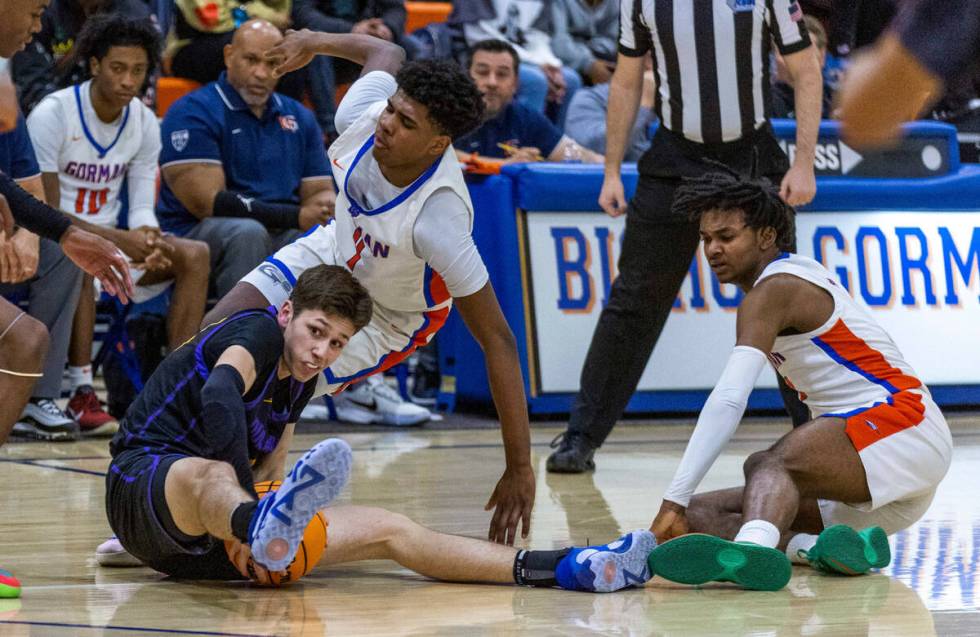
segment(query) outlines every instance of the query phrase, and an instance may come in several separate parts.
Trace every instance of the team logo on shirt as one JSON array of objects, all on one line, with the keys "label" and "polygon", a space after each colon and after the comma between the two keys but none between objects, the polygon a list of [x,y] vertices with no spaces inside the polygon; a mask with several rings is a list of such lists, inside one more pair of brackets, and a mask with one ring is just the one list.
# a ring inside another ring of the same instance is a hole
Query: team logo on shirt
[{"label": "team logo on shirt", "polygon": [[753,11],[755,7],[755,0],[727,0],[727,4],[733,12],[740,12]]},{"label": "team logo on shirt", "polygon": [[183,129],[172,132],[170,137],[172,145],[177,152],[182,152],[186,147],[189,140],[189,132],[187,129]]},{"label": "team logo on shirt", "polygon": [[297,132],[299,128],[298,123],[293,115],[281,115],[278,119],[280,125],[283,130],[290,132]]}]

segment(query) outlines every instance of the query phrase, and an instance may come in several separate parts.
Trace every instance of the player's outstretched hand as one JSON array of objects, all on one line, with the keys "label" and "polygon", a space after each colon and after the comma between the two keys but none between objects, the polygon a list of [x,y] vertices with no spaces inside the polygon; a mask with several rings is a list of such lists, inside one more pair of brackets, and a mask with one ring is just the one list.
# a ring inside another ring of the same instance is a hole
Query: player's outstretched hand
[{"label": "player's outstretched hand", "polygon": [[686,508],[680,505],[670,501],[664,500],[658,513],[651,526],[650,530],[657,539],[659,545],[669,540],[686,534],[690,532],[686,517]]},{"label": "player's outstretched hand", "polygon": [[491,541],[512,546],[516,540],[518,523],[522,522],[521,538],[526,538],[530,530],[531,514],[535,497],[536,482],[532,468],[528,465],[517,469],[506,469],[496,486],[494,491],[486,505],[485,510],[494,510],[489,529],[488,537]]},{"label": "player's outstretched hand", "polygon": [[305,29],[297,31],[293,30],[286,31],[284,39],[265,53],[265,59],[270,60],[279,60],[278,64],[274,71],[277,78],[287,73],[303,67],[310,63],[317,53],[316,42],[322,34]]},{"label": "player's outstretched hand", "polygon": [[60,242],[63,252],[84,271],[98,278],[104,290],[125,304],[133,294],[133,284],[125,256],[111,242],[72,225],[63,235]]}]

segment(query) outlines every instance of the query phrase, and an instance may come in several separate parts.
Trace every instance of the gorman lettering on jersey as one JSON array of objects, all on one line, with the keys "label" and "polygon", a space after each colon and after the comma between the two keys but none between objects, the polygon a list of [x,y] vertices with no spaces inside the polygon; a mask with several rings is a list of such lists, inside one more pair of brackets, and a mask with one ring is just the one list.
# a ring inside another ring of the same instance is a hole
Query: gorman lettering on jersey
[{"label": "gorman lettering on jersey", "polygon": [[65,173],[70,176],[86,181],[94,183],[104,183],[115,180],[126,173],[128,164],[124,163],[99,164],[93,163],[82,163],[70,161],[65,169]]},{"label": "gorman lettering on jersey", "polygon": [[[819,223],[810,228],[798,228],[799,253],[815,258],[837,276],[837,283],[872,309],[885,309],[899,305],[907,307],[945,307],[960,309],[980,303],[980,227],[953,227],[942,224],[913,226],[905,225],[864,225],[850,226]],[[621,229],[603,225],[550,226],[558,288],[557,308],[565,314],[587,314],[606,304],[614,278],[621,245]],[[720,285],[699,250],[689,268],[688,275],[674,304],[674,312],[723,310],[734,311],[744,294],[732,285]],[[805,214],[797,218],[802,227]]]}]

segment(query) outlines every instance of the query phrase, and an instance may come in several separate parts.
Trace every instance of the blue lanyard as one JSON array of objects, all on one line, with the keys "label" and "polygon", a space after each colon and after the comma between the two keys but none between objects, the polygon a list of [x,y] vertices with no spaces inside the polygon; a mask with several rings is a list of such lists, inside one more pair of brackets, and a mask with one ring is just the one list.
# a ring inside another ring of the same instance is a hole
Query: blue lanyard
[{"label": "blue lanyard", "polygon": [[74,85],[74,91],[80,119],[84,134],[92,146],[96,149],[99,154],[99,159],[103,159],[119,140],[128,121],[129,113],[129,106],[127,105],[124,109],[123,121],[118,130],[115,138],[108,147],[103,147],[95,140],[90,131],[85,120],[84,111],[80,94],[80,85]]},{"label": "blue lanyard", "polygon": [[348,188],[349,180],[355,168],[365,153],[373,146],[375,138],[373,133],[359,150],[345,176],[344,185],[344,192],[350,204],[349,211],[353,218],[362,214],[371,216],[383,213],[401,204],[422,186],[436,172],[441,162],[442,156],[435,162],[418,178],[393,200],[373,210],[366,210],[357,203],[351,195]]}]

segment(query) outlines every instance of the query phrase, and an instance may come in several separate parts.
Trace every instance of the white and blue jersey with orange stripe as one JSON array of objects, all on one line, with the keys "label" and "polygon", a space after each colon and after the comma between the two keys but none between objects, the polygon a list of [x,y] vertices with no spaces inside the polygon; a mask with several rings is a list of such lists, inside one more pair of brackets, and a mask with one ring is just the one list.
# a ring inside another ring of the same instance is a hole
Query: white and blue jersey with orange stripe
[{"label": "white and blue jersey with orange stripe", "polygon": [[802,334],[777,337],[769,356],[770,361],[780,375],[797,391],[814,416],[836,416],[846,418],[880,404],[893,404],[900,393],[918,389],[927,397],[928,392],[886,331],[835,280],[833,274],[817,261],[797,254],[784,253],[765,268],[757,282],[778,274],[788,274],[809,282],[827,291],[834,299],[834,309],[827,321],[816,330]]}]

